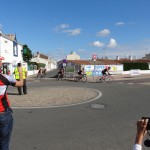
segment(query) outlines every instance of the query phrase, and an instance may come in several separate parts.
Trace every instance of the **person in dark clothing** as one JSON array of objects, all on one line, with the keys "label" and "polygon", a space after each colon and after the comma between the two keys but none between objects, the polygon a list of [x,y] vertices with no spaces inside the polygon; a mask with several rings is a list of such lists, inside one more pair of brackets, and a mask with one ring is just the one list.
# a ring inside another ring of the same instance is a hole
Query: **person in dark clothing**
[{"label": "person in dark clothing", "polygon": [[78,72],[79,78],[82,78],[82,76],[84,73],[84,68],[80,69]]},{"label": "person in dark clothing", "polygon": [[64,69],[62,67],[58,73],[58,76],[63,78],[64,74]]},{"label": "person in dark clothing", "polygon": [[40,77],[41,79],[42,73],[42,69],[40,68],[38,72],[37,77],[38,79]]},{"label": "person in dark clothing", "polygon": [[108,74],[109,74],[109,72],[111,68],[112,67],[107,67],[109,68],[104,68],[106,69],[102,70],[102,75],[105,76]]}]

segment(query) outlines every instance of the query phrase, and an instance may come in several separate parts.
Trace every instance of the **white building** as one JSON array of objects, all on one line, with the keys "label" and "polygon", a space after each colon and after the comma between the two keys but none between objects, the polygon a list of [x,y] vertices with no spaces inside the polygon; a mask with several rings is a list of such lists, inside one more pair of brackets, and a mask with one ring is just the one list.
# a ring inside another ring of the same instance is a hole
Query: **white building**
[{"label": "white building", "polygon": [[41,63],[45,64],[45,67],[47,70],[56,69],[57,65],[57,62],[54,60],[43,54],[40,54],[38,51],[37,54],[33,56],[33,59],[32,57],[31,62],[34,62]]},{"label": "white building", "polygon": [[75,53],[77,52],[71,52],[70,54],[66,56],[66,59],[69,60],[80,60],[80,56],[77,54]]},{"label": "white building", "polygon": [[16,35],[11,34],[7,35],[4,35],[0,30],[0,56],[4,57],[3,64],[3,72],[5,73],[6,70],[10,70],[10,73],[12,73],[18,62],[19,62],[23,63],[23,59],[22,54],[23,45],[18,42],[16,36]]}]

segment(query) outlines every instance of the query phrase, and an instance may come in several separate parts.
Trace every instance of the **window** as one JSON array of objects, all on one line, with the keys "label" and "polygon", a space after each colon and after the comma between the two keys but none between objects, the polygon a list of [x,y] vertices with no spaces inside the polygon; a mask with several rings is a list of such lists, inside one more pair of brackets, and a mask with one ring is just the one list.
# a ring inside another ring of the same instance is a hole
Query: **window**
[{"label": "window", "polygon": [[14,40],[13,45],[13,52],[14,56],[18,56],[18,46],[16,42]]}]

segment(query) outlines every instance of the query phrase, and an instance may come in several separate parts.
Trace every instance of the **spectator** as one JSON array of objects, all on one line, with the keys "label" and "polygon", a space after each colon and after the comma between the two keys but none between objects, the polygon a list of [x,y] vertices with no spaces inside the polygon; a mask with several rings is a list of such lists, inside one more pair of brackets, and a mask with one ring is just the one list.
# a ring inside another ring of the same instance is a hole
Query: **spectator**
[{"label": "spectator", "polygon": [[137,131],[135,141],[135,143],[133,147],[133,150],[142,150],[142,143],[145,135],[147,131],[147,129],[146,131],[147,127],[148,119],[142,119],[138,121],[137,122]]},{"label": "spectator", "polygon": [[10,75],[11,74],[9,69],[7,72],[7,75]]},{"label": "spectator", "polygon": [[[9,85],[19,87],[23,85],[22,72],[22,68],[20,68],[18,69],[19,75],[19,80],[17,81],[10,76],[5,74],[0,73],[0,150],[9,150],[9,143],[13,126],[13,122],[12,111],[8,98],[7,92],[7,88]],[[0,67],[2,67],[2,60],[0,60]]]}]

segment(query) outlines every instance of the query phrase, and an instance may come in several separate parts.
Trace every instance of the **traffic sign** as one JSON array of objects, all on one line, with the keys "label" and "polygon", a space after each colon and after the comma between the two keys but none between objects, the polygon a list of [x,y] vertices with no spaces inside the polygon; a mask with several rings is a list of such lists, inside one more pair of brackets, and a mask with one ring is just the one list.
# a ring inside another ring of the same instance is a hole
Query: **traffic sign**
[{"label": "traffic sign", "polygon": [[97,57],[97,55],[95,54],[93,54],[92,59],[94,61],[96,61]]},{"label": "traffic sign", "polygon": [[63,59],[63,63],[67,63],[67,60],[65,59]]}]

